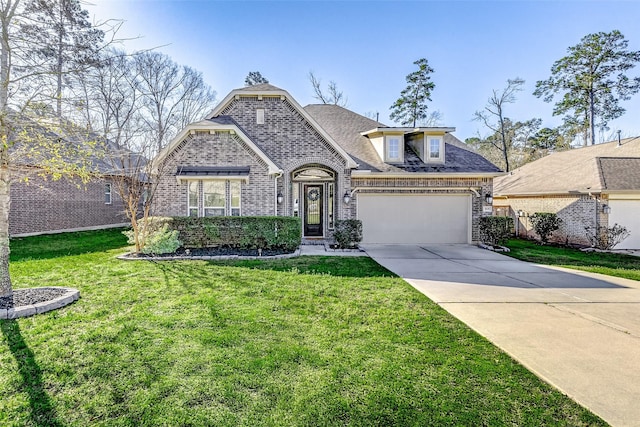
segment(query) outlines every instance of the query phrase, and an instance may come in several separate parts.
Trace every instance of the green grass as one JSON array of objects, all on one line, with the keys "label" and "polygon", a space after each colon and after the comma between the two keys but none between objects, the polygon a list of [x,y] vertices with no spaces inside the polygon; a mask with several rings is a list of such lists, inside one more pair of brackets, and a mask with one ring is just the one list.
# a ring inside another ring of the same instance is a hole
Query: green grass
[{"label": "green grass", "polygon": [[504,254],[521,260],[541,264],[559,266],[612,276],[636,280],[640,280],[640,257],[616,253],[584,252],[577,249],[540,245],[533,241],[517,239],[511,239],[506,246],[512,251]]},{"label": "green grass", "polygon": [[0,426],[68,425],[73,426],[339,426],[448,425],[476,426],[605,425],[600,419],[542,381],[400,279],[367,258],[305,257],[289,260],[216,262],[127,262],[114,259],[121,249],[105,250],[104,245],[116,248],[126,243],[116,230],[75,235],[28,238],[13,246],[11,271],[16,288],[46,285],[72,286],[81,289],[81,300],[60,310],[20,320],[0,321]]}]

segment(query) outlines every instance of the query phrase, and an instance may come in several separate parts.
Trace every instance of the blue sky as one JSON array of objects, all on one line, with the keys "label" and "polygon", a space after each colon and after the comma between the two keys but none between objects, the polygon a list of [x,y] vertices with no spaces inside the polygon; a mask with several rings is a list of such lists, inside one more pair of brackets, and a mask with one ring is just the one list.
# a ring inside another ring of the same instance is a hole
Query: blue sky
[{"label": "blue sky", "polygon": [[[94,5],[87,7],[95,21],[118,18],[126,21],[120,33],[121,38],[140,37],[123,43],[128,51],[157,47],[177,62],[199,70],[221,99],[231,90],[242,86],[249,71],[260,71],[271,83],[288,91],[302,105],[316,102],[307,76],[310,70],[326,84],[333,79],[348,98],[347,108],[359,113],[379,112],[381,121],[390,125],[389,108],[405,86],[405,76],[415,70],[414,61],[424,56],[435,71],[432,78],[436,85],[429,108],[442,112],[444,125],[457,127],[456,135],[462,139],[487,133],[480,123],[472,121],[473,113],[483,108],[493,89],[502,89],[509,78],[522,77],[526,83],[515,104],[507,106],[506,115],[516,121],[542,117],[544,126],[558,126],[562,119],[552,116],[553,105],[532,96],[536,81],[548,78],[553,62],[565,55],[567,48],[578,43],[585,34],[619,29],[629,41],[629,49],[640,50],[640,1],[631,1],[406,1],[273,1],[94,0]],[[624,136],[640,135],[640,94],[622,104],[627,110],[625,116],[610,123],[610,130],[597,137],[607,139],[619,128]],[[640,66],[631,75],[640,75]]]}]

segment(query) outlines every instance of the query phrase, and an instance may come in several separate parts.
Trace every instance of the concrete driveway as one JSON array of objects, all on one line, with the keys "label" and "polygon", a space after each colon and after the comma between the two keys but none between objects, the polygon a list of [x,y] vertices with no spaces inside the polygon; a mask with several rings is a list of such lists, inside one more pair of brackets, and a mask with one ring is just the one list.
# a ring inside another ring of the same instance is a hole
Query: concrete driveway
[{"label": "concrete driveway", "polygon": [[640,282],[606,276],[531,264],[469,245],[405,246],[369,245],[363,248],[376,261],[403,278],[414,287],[516,359],[533,372],[600,416],[613,426],[640,426]]}]

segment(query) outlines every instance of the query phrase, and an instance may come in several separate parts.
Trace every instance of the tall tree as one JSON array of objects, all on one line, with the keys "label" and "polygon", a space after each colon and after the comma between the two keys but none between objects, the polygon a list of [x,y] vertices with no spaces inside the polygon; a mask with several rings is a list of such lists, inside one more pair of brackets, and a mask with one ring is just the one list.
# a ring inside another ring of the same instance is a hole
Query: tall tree
[{"label": "tall tree", "polygon": [[52,89],[50,96],[55,102],[55,109],[56,115],[60,120],[63,115],[63,92],[65,87],[74,85],[80,77],[78,71],[83,70],[97,59],[97,54],[101,46],[104,34],[100,29],[93,27],[89,20],[89,12],[83,9],[80,0],[28,0],[26,4],[26,11],[30,19],[22,28],[23,34],[39,46],[30,52],[40,63],[51,71],[48,75],[52,81]]},{"label": "tall tree", "polygon": [[570,128],[584,132],[584,144],[595,144],[595,132],[596,126],[606,127],[607,122],[623,115],[626,110],[620,106],[620,100],[627,100],[640,90],[640,77],[629,78],[627,74],[640,60],[640,51],[628,51],[628,42],[618,29],[608,33],[600,32],[588,35],[582,38],[579,44],[568,48],[568,55],[555,62],[551,69],[551,75],[549,79],[537,82],[534,95],[541,97],[547,102],[551,102],[557,94],[562,98],[555,104],[553,115],[565,115],[565,124]]},{"label": "tall tree", "polygon": [[314,90],[314,98],[320,101],[324,104],[331,104],[346,107],[348,102],[342,91],[338,90],[337,84],[331,80],[327,86],[327,90],[325,93],[322,88],[322,83],[320,79],[316,77],[314,73],[311,70],[308,75],[309,80]]},{"label": "tall tree", "polygon": [[248,73],[247,77],[245,79],[245,86],[252,86],[260,84],[264,84],[269,83],[268,79],[262,76],[262,74],[258,71],[253,71]]},{"label": "tall tree", "polygon": [[435,85],[431,80],[430,74],[435,71],[428,65],[428,60],[423,58],[413,62],[419,69],[406,76],[407,87],[401,92],[400,97],[390,108],[391,112],[390,117],[393,120],[398,122],[403,125],[408,125],[412,124],[415,127],[418,122],[427,118],[427,102],[431,101],[431,93],[434,89]]},{"label": "tall tree", "polygon": [[547,127],[540,129],[533,135],[527,139],[526,150],[528,157],[527,162],[535,160],[554,152],[567,150],[571,148],[568,140],[567,140],[559,128],[550,128]]},{"label": "tall tree", "polygon": [[492,95],[488,100],[485,108],[481,111],[476,111],[474,115],[474,120],[479,121],[487,128],[492,131],[492,135],[484,140],[485,142],[494,146],[501,154],[505,171],[510,171],[510,161],[509,154],[514,144],[515,133],[512,128],[512,123],[505,115],[505,108],[507,104],[515,103],[516,97],[516,93],[522,90],[525,80],[518,78],[507,80],[507,86],[502,90],[493,90]]},{"label": "tall tree", "polygon": [[37,166],[37,170],[54,180],[63,177],[72,177],[86,180],[91,176],[88,166],[90,159],[87,155],[96,147],[85,130],[74,126],[64,120],[57,120],[57,124],[53,125],[46,100],[39,100],[43,82],[57,72],[40,60],[38,53],[42,46],[38,39],[29,37],[29,28],[38,17],[28,12],[26,0],[0,0],[0,297],[9,297],[13,294],[9,268],[9,213],[11,198],[11,185],[14,180],[23,178],[24,166]]}]

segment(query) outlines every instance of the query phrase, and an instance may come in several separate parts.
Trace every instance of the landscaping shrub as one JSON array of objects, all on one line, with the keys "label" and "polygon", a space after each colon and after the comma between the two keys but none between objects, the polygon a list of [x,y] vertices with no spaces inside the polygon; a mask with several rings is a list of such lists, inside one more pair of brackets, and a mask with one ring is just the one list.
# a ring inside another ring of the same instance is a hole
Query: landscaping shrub
[{"label": "landscaping shrub", "polygon": [[293,251],[300,245],[301,237],[301,224],[299,218],[289,217],[227,217],[172,217],[167,222],[170,228],[179,232],[179,238],[185,248],[228,247],[242,249],[261,249],[270,250],[275,249]]},{"label": "landscaping shrub", "polygon": [[584,227],[592,247],[604,250],[610,250],[627,238],[630,234],[627,228],[616,223],[611,227],[601,227],[595,230],[591,227]]},{"label": "landscaping shrub", "polygon": [[178,238],[179,231],[175,230],[171,230],[166,222],[159,230],[154,231],[147,236],[144,246],[141,251],[146,254],[152,254],[156,255],[170,253],[174,253],[182,244]]},{"label": "landscaping shrub", "polygon": [[362,224],[361,220],[355,219],[348,219],[344,220],[337,220],[335,223],[334,238],[339,248],[355,248],[362,239]]},{"label": "landscaping shrub", "polygon": [[[149,217],[146,223],[142,220],[138,220],[139,233],[139,237],[141,244],[143,250],[147,243],[148,239],[155,233],[161,230],[171,219],[170,217]],[[128,229],[122,232],[128,239],[127,243],[131,245],[135,245],[135,238],[134,233],[132,229]]]},{"label": "landscaping shrub", "polygon": [[558,217],[556,213],[542,212],[537,212],[530,216],[530,220],[533,228],[540,238],[541,242],[544,244],[548,243],[549,238],[554,231],[558,230],[562,222],[561,218]]},{"label": "landscaping shrub", "polygon": [[513,234],[514,225],[513,222],[513,218],[500,216],[489,216],[480,218],[479,227],[480,237],[482,242],[492,245],[503,245],[510,239]]}]

